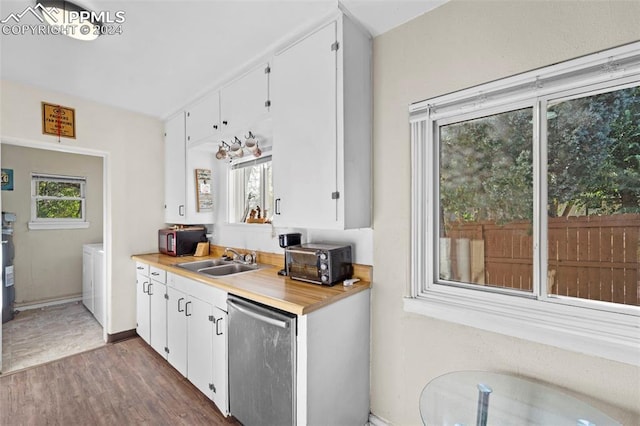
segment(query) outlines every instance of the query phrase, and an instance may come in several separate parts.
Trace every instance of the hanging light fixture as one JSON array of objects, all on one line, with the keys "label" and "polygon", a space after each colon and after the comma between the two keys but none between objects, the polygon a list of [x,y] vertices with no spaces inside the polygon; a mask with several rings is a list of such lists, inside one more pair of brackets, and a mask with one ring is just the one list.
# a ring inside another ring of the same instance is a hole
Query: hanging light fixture
[{"label": "hanging light fixture", "polygon": [[72,2],[63,0],[40,0],[39,3],[46,8],[48,13],[42,13],[44,19],[49,25],[60,28],[60,33],[78,40],[89,41],[97,39],[101,32],[102,24],[95,13],[84,8]]}]

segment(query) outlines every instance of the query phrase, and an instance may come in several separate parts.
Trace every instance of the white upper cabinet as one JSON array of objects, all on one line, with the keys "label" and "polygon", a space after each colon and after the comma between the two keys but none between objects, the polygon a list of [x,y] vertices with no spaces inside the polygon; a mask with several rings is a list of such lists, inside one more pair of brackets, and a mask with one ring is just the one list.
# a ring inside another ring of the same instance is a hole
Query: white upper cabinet
[{"label": "white upper cabinet", "polygon": [[371,73],[371,40],[343,15],[334,21],[314,32],[275,56],[271,76],[271,85],[274,138],[273,149],[273,169],[275,201],[274,225],[286,227],[303,227],[321,229],[347,229],[371,226]]},{"label": "white upper cabinet", "polygon": [[179,113],[165,123],[165,223],[183,224],[186,217],[185,184],[186,186],[185,163],[186,159],[185,140],[185,113]]},{"label": "white upper cabinet", "polygon": [[197,203],[195,169],[212,169],[214,162],[214,156],[212,152],[201,147],[190,147],[185,144],[185,112],[181,112],[170,119],[165,124],[165,222],[172,224],[206,224],[213,223],[213,211],[200,212]]},{"label": "white upper cabinet", "polygon": [[187,145],[197,144],[204,141],[211,142],[217,142],[220,132],[220,99],[218,90],[208,94],[203,98],[193,104],[186,109],[186,141]]},{"label": "white upper cabinet", "polygon": [[226,140],[235,137],[242,138],[254,126],[267,118],[269,113],[269,76],[270,69],[268,64],[263,64],[234,81],[220,90],[220,110],[222,138]]}]

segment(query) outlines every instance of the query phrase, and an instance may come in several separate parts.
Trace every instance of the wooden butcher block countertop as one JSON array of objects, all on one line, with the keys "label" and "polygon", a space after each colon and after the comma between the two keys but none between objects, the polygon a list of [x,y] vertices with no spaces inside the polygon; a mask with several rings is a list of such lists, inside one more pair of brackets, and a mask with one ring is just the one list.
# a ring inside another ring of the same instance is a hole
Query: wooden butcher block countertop
[{"label": "wooden butcher block countertop", "polygon": [[335,302],[370,288],[370,277],[371,267],[359,265],[355,267],[355,276],[362,279],[351,286],[344,287],[340,282],[331,287],[297,281],[276,274],[282,268],[269,264],[260,270],[223,277],[210,277],[175,266],[180,263],[205,260],[209,258],[216,258],[220,256],[200,257],[187,256],[173,257],[158,253],[146,254],[133,255],[132,259],[158,267],[172,273],[186,277],[224,290],[231,294],[246,298],[269,306],[299,315],[307,314]]}]

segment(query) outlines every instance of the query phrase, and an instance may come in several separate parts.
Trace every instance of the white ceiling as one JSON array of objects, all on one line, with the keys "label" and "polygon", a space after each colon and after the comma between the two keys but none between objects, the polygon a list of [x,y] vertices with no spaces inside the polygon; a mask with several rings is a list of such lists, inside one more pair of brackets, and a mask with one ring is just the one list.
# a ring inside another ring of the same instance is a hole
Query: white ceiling
[{"label": "white ceiling", "polygon": [[[78,0],[74,3],[85,5],[96,11],[125,12],[121,35],[105,35],[92,42],[79,41],[59,35],[33,35],[29,32],[23,35],[0,35],[0,77],[77,96],[110,105],[162,118],[172,113],[205,91],[224,82],[265,52],[281,44],[288,38],[306,29],[336,9],[336,0],[264,0],[258,1],[236,0],[163,1],[141,0]],[[442,4],[447,0],[343,0],[342,4],[374,37]],[[37,0],[0,0],[0,20],[4,20],[11,13],[19,13]],[[25,15],[20,23],[39,24],[35,17]]]}]

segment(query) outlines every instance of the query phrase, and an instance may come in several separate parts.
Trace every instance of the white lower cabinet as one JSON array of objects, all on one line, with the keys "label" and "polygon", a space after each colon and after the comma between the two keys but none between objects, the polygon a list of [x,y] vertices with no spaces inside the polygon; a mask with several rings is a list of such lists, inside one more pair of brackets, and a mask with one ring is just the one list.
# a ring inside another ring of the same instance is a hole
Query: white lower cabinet
[{"label": "white lower cabinet", "polygon": [[150,282],[150,278],[142,273],[138,272],[136,276],[136,332],[145,342],[150,343],[150,302],[147,289]]},{"label": "white lower cabinet", "polygon": [[224,415],[229,415],[228,388],[226,299],[227,293],[216,288],[170,273],[167,278],[167,302],[168,306],[167,319],[167,335],[168,361],[203,393],[213,401]]},{"label": "white lower cabinet", "polygon": [[139,262],[136,263],[137,270],[136,283],[136,315],[137,325],[136,330],[138,335],[144,340],[162,356],[167,357],[166,349],[167,345],[167,302],[166,295],[167,291],[165,271]]},{"label": "white lower cabinet", "polygon": [[162,356],[166,358],[167,336],[167,302],[166,297],[167,287],[164,283],[151,279],[148,289],[148,293],[150,301],[150,339],[149,343],[154,350]]}]

